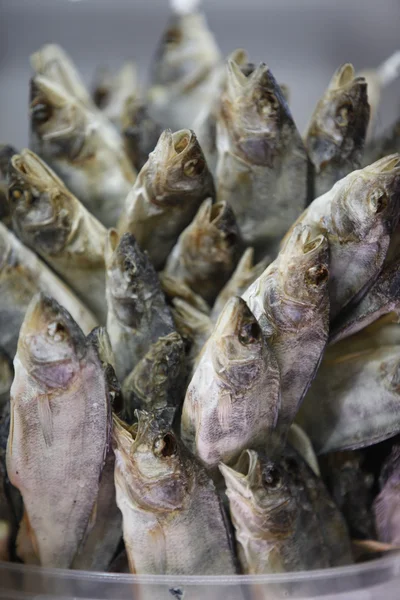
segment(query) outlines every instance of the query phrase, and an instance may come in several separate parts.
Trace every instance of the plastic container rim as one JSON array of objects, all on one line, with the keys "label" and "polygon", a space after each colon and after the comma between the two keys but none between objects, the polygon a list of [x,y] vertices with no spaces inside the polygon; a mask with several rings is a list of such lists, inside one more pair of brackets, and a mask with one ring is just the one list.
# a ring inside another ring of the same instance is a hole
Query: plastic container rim
[{"label": "plastic container rim", "polygon": [[44,576],[63,577],[68,579],[93,580],[105,579],[112,582],[168,585],[175,582],[178,577],[181,584],[204,585],[221,585],[287,583],[310,579],[317,580],[359,575],[365,572],[371,573],[371,571],[389,568],[393,570],[393,577],[400,574],[400,552],[396,552],[388,556],[353,565],[307,571],[291,572],[279,574],[262,575],[206,576],[168,575],[141,575],[73,570],[61,569],[19,564],[0,561],[0,572],[4,570],[25,573],[40,574]]}]

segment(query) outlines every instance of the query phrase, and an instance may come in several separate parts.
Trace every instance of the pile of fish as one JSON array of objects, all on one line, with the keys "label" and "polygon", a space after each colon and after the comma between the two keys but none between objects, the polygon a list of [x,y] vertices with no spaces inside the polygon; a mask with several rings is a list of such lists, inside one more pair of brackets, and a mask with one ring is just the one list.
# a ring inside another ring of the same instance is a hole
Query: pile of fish
[{"label": "pile of fish", "polygon": [[190,2],[177,2],[155,57],[148,90],[140,87],[133,63],[126,63],[118,74],[99,69],[90,94],[69,57],[58,45],[45,45],[31,56],[30,149],[0,147],[0,559],[52,567],[170,575],[263,574],[338,566],[398,549],[400,541],[400,118],[382,138],[373,133],[379,98],[400,64],[397,54],[378,69],[357,73],[350,63],[338,68],[314,111],[303,139],[290,113],[288,88],[277,81],[266,64],[254,65],[242,49],[223,57],[200,9]]}]

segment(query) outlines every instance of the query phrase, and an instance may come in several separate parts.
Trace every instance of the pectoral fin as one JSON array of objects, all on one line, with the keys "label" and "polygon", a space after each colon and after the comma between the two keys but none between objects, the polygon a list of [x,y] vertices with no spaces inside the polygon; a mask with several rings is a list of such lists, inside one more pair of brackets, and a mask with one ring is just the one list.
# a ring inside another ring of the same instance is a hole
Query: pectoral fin
[{"label": "pectoral fin", "polygon": [[38,396],[38,403],[37,401],[39,419],[44,439],[47,447],[51,447],[53,440],[53,423],[51,409],[48,394],[42,394]]}]

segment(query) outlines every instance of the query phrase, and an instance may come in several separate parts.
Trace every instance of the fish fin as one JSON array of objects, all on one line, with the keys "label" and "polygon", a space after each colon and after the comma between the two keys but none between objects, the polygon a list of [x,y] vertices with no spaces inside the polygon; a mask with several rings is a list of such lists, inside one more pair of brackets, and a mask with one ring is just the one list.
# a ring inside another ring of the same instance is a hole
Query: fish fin
[{"label": "fish fin", "polygon": [[40,564],[38,547],[36,537],[30,523],[26,509],[24,508],[23,516],[19,528],[16,541],[16,552],[18,557],[26,564],[34,564],[38,565]]},{"label": "fish fin", "polygon": [[149,529],[148,534],[147,540],[149,547],[153,549],[151,553],[153,557],[154,561],[154,572],[159,573],[167,573],[167,564],[166,541],[164,532],[162,527],[158,521],[153,527]]},{"label": "fish fin", "polygon": [[227,432],[229,429],[229,425],[231,421],[232,403],[232,398],[230,392],[226,392],[220,395],[218,406],[218,420],[220,424],[221,428],[223,432]]},{"label": "fish fin", "polygon": [[47,447],[51,447],[53,440],[53,423],[51,409],[48,394],[40,394],[38,397],[38,414],[43,436]]}]

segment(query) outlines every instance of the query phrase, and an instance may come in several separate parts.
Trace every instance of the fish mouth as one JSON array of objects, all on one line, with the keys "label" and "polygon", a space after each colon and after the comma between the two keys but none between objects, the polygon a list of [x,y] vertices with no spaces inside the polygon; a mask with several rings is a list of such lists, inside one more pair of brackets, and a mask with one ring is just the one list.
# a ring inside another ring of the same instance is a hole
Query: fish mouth
[{"label": "fish mouth", "polygon": [[251,485],[256,482],[260,472],[257,452],[253,450],[244,450],[233,468],[223,463],[219,463],[219,469],[225,480],[227,487],[231,486],[231,488],[238,492],[242,497],[248,500],[252,499]]},{"label": "fish mouth", "polygon": [[58,177],[35,153],[28,149],[23,149],[20,154],[14,154],[11,158],[10,162],[12,167],[21,179],[22,179],[28,184],[35,187],[40,191],[46,191],[46,186],[50,185],[64,187],[64,185]]},{"label": "fish mouth", "polygon": [[178,155],[183,153],[188,150],[189,147],[193,141],[195,137],[194,133],[191,130],[185,129],[176,132],[172,134],[172,142],[174,151]]},{"label": "fish mouth", "polygon": [[400,165],[400,154],[396,153],[385,157],[373,163],[367,167],[368,172],[377,173],[395,172],[399,169]]}]

